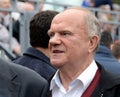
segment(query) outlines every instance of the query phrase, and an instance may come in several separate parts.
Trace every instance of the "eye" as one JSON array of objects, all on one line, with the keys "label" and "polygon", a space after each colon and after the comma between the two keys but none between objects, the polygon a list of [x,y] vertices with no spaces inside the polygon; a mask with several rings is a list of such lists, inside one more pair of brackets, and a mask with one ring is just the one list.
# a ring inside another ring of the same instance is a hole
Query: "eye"
[{"label": "eye", "polygon": [[61,35],[65,36],[70,35],[70,32],[61,32]]},{"label": "eye", "polygon": [[54,36],[54,33],[52,32],[48,34],[50,38]]}]

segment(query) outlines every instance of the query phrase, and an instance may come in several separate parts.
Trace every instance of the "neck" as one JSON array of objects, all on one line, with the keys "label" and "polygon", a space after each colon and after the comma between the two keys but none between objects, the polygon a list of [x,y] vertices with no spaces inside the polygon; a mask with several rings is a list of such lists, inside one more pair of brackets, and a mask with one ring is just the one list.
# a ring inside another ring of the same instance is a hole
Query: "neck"
[{"label": "neck", "polygon": [[[72,72],[68,72],[61,70],[59,72],[60,79],[63,86],[66,90],[66,92],[69,88],[70,83],[78,77],[81,73],[77,71],[73,71],[72,69]],[[70,69],[69,71],[71,71]]]},{"label": "neck", "polygon": [[43,48],[37,47],[36,49],[40,51],[46,55],[48,58],[49,56],[49,49],[47,48]]},{"label": "neck", "polygon": [[82,65],[78,64],[77,66],[77,64],[73,65],[68,64],[70,65],[66,65],[69,67],[64,67],[59,69],[59,74],[61,82],[65,89],[68,90],[69,88],[69,84],[73,81],[86,69],[91,63],[93,59],[89,60],[88,62],[86,61],[87,62],[82,62]]}]

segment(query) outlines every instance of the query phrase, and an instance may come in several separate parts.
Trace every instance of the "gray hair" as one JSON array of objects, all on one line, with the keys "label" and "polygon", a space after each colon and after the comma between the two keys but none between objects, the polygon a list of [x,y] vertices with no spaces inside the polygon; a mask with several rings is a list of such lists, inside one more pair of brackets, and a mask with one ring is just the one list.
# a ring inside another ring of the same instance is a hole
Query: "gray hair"
[{"label": "gray hair", "polygon": [[89,37],[91,37],[95,35],[99,35],[97,36],[101,37],[101,29],[100,24],[98,20],[95,16],[95,14],[94,16],[91,12],[90,14],[88,13],[85,18],[86,20],[86,24],[87,30]]},{"label": "gray hair", "polygon": [[[93,12],[89,12],[85,17],[86,22],[86,26],[88,34],[88,37],[91,38],[96,35],[99,37],[99,41],[101,38],[101,28],[99,20],[98,20],[94,14],[91,13]],[[96,51],[98,47],[99,44],[98,44],[94,51]]]}]

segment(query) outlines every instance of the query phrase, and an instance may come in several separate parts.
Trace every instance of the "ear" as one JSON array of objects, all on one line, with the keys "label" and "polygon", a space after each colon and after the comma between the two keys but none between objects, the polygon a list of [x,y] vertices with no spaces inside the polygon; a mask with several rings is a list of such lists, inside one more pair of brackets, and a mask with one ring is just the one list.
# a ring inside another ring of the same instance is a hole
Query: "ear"
[{"label": "ear", "polygon": [[93,36],[91,39],[90,37],[89,48],[89,53],[94,52],[96,49],[98,45],[99,41],[99,37],[97,35]]},{"label": "ear", "polygon": [[112,50],[114,44],[110,44],[110,50]]}]

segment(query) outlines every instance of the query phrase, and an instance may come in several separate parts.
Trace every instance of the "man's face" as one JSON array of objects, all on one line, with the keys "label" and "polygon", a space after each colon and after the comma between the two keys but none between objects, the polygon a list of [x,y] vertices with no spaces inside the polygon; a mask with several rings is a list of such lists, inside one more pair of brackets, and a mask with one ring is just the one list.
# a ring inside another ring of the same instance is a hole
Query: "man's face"
[{"label": "man's face", "polygon": [[86,61],[88,55],[89,41],[88,35],[87,35],[85,23],[83,15],[82,14],[80,19],[79,16],[77,16],[73,14],[70,13],[72,12],[67,12],[69,13],[64,13],[60,15],[58,15],[54,18],[52,22],[51,27],[48,33],[50,37],[49,43],[50,55],[50,60],[52,65],[59,68],[64,66],[65,65],[70,64],[68,65],[73,64],[75,65],[77,63],[81,64],[85,61]]},{"label": "man's face", "polygon": [[0,3],[0,7],[3,8],[11,8],[11,1],[9,0],[1,0]]},{"label": "man's face", "polygon": [[[0,8],[7,8],[7,9],[11,8],[11,1],[9,0],[0,0]],[[5,11],[0,11],[5,15],[6,15],[10,12]]]}]

